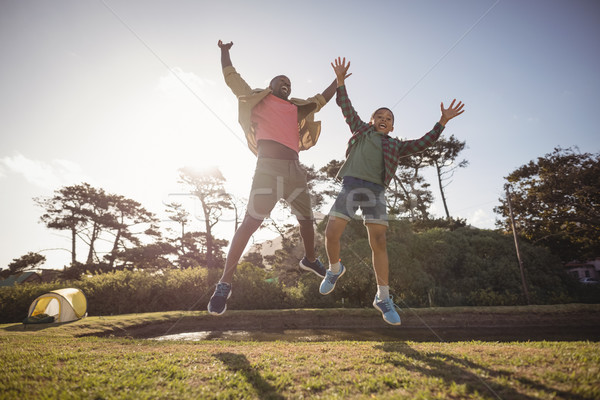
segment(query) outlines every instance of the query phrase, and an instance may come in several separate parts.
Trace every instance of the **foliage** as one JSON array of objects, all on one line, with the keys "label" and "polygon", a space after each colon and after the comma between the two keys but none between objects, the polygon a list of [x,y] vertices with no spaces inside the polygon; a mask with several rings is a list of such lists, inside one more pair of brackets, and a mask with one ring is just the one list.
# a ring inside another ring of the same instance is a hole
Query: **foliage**
[{"label": "foliage", "polygon": [[[140,203],[122,196],[107,193],[102,189],[94,188],[86,182],[79,185],[67,186],[55,191],[54,196],[50,197],[39,197],[34,199],[37,205],[44,209],[44,213],[40,219],[49,229],[66,230],[71,233],[71,265],[77,264],[77,239],[81,240],[88,245],[88,255],[85,263],[89,265],[99,261],[97,254],[96,244],[103,234],[112,235],[112,248],[107,257],[108,264],[112,267],[118,251],[132,246],[137,246],[141,244],[139,236],[144,235],[155,237],[160,236],[156,226],[157,220],[153,214],[142,207]],[[140,232],[133,232],[132,227],[145,224],[146,228]]]},{"label": "foliage", "polygon": [[140,245],[134,248],[126,249],[122,250],[116,255],[115,259],[120,262],[119,269],[131,269],[135,268],[140,269],[157,270],[169,268],[172,268],[172,264],[167,257],[175,251],[173,246],[168,243],[160,242],[144,245]]},{"label": "foliage", "polygon": [[50,291],[65,287],[57,283],[36,283],[34,284],[24,284],[11,287],[6,287],[0,288],[0,323],[13,322],[19,322],[26,318],[30,306],[32,301],[39,296]]},{"label": "foliage", "polygon": [[217,168],[201,171],[188,167],[179,169],[179,174],[180,182],[188,186],[192,194],[197,197],[201,205],[203,220],[205,225],[206,253],[206,261],[205,265],[210,268],[216,268],[222,265],[222,262],[217,255],[219,246],[212,232],[215,225],[219,222],[224,210],[233,208],[231,196],[227,193],[224,186],[225,179],[222,174]]},{"label": "foliage", "polygon": [[[558,147],[554,151],[524,165],[509,174],[506,179],[512,191],[511,200],[518,233],[530,242],[548,247],[564,261],[579,259],[595,258],[600,252],[600,175],[600,154],[580,153],[572,148],[565,149]],[[498,225],[508,231],[512,231],[507,199],[500,199],[501,205],[493,210],[503,218]]]},{"label": "foliage", "polygon": [[184,209],[181,203],[172,202],[166,205],[167,207],[166,211],[169,217],[169,219],[179,224],[180,225],[181,233],[178,239],[180,244],[179,250],[181,254],[185,254],[186,250],[184,241],[185,231],[185,226],[189,221],[190,213]]},{"label": "foliage", "polygon": [[441,137],[429,148],[425,150],[430,158],[432,166],[435,168],[438,180],[438,185],[447,220],[451,218],[447,204],[445,189],[449,184],[457,168],[466,168],[469,163],[465,158],[457,163],[456,160],[461,152],[466,148],[466,141],[460,141],[452,134],[448,139]]},{"label": "foliage", "polygon": [[[390,288],[398,304],[414,307],[433,306],[488,305],[517,305],[526,303],[512,236],[499,232],[462,227],[453,230],[437,228],[415,233],[409,221],[391,221],[387,234],[387,244],[390,263]],[[575,301],[600,302],[600,291],[596,290],[596,296],[581,297],[584,290],[566,273],[560,260],[543,247],[523,243],[521,250],[531,301],[536,304],[549,304]],[[343,297],[350,306],[369,306],[376,291],[374,275],[371,265],[371,252],[368,242],[365,228],[360,221],[351,220],[342,237],[341,259],[348,270],[331,295],[339,302]]]},{"label": "foliage", "polygon": [[422,174],[422,169],[429,167],[429,160],[421,153],[401,158],[396,173],[391,182],[386,194],[386,199],[388,203],[388,211],[390,215],[408,218],[412,220],[419,219],[429,219],[428,209],[433,202],[433,195],[430,189],[430,185],[425,179]]},{"label": "foliage", "polygon": [[228,303],[228,307],[235,309],[276,309],[291,308],[293,306],[279,281],[263,269],[248,263],[243,263],[239,265],[233,282],[232,287],[237,295],[231,297]]},{"label": "foliage", "polygon": [[46,257],[38,253],[33,252],[29,252],[21,257],[15,259],[10,263],[8,265],[8,275],[16,274],[17,273],[22,272],[28,269],[34,269],[41,265],[46,261]]},{"label": "foliage", "polygon": [[30,303],[38,296],[49,291],[67,287],[75,287],[82,290],[88,300],[88,314],[93,315],[107,315],[156,311],[177,310],[194,310],[205,309],[207,301],[207,292],[212,292],[209,274],[203,267],[183,270],[172,270],[151,272],[147,271],[114,271],[100,274],[86,275],[77,280],[67,281],[58,281],[50,283],[18,285],[0,290],[0,322],[13,322],[23,320],[26,316]]}]

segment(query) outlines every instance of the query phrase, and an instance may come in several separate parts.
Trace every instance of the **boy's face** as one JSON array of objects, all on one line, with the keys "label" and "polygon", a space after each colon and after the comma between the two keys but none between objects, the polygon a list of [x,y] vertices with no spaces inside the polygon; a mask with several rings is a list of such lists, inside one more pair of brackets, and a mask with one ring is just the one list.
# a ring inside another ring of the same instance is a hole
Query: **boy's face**
[{"label": "boy's face", "polygon": [[283,75],[274,77],[270,84],[270,88],[271,88],[273,95],[282,99],[287,100],[287,99],[291,92],[291,84],[290,79]]},{"label": "boy's face", "polygon": [[387,134],[393,130],[394,117],[392,112],[387,109],[383,108],[376,111],[373,115],[370,122],[374,127],[376,131],[382,133]]}]

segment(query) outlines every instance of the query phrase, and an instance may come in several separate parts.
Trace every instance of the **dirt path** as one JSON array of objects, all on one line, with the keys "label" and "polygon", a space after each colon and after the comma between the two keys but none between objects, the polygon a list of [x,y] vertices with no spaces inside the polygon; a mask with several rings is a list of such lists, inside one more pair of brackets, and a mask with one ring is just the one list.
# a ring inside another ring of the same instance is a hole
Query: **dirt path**
[{"label": "dirt path", "polygon": [[519,340],[585,340],[600,341],[600,311],[588,312],[533,313],[529,312],[510,313],[496,312],[454,312],[423,310],[404,310],[401,314],[402,324],[399,328],[387,325],[377,311],[365,309],[352,310],[342,309],[338,310],[284,310],[262,311],[230,311],[219,317],[204,315],[165,322],[130,327],[125,331],[109,332],[114,335],[147,338],[201,331],[203,339],[223,338],[227,339],[278,340],[343,340],[403,340],[426,341],[490,340],[504,341]]}]

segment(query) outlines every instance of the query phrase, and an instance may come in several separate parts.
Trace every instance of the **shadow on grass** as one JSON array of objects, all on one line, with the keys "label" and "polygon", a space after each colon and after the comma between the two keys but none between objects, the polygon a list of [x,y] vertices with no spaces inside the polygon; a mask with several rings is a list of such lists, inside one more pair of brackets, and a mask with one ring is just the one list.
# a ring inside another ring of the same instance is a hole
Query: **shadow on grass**
[{"label": "shadow on grass", "polygon": [[72,323],[76,321],[69,321],[67,322],[56,322],[48,323],[30,324],[16,323],[2,328],[0,329],[8,332],[29,331],[42,331],[49,328],[58,327]]},{"label": "shadow on grass", "polygon": [[[516,376],[512,372],[491,369],[464,358],[458,358],[445,353],[425,353],[417,351],[405,343],[397,343],[387,342],[375,347],[390,353],[387,361],[392,365],[427,376],[442,379],[448,387],[453,384],[464,385],[468,394],[481,393],[488,393],[493,397],[500,399],[510,399],[525,400],[541,398],[552,398],[557,397],[578,400],[592,400],[592,398],[583,396],[570,392],[558,390],[527,378]],[[533,391],[546,393],[540,397],[533,397],[519,392],[510,386],[492,382],[490,378],[498,378],[508,382],[517,381],[522,385],[527,387]]]},{"label": "shadow on grass", "polygon": [[284,398],[281,394],[277,393],[277,389],[266,381],[251,365],[246,356],[239,354],[226,352],[214,354],[213,356],[225,364],[229,370],[239,373],[244,376],[247,382],[253,386],[257,394],[258,398],[278,400]]}]

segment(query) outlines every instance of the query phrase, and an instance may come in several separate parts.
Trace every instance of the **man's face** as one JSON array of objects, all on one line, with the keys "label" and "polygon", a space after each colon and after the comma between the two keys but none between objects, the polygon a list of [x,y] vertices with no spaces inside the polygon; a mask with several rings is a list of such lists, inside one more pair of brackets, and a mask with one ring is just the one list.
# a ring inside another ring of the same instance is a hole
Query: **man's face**
[{"label": "man's face", "polygon": [[384,109],[378,109],[374,114],[371,120],[371,124],[374,126],[376,131],[387,134],[393,130],[394,117],[391,111]]},{"label": "man's face", "polygon": [[283,75],[274,77],[269,85],[271,89],[273,94],[274,95],[282,99],[287,100],[287,99],[291,92],[291,84],[290,79]]}]

